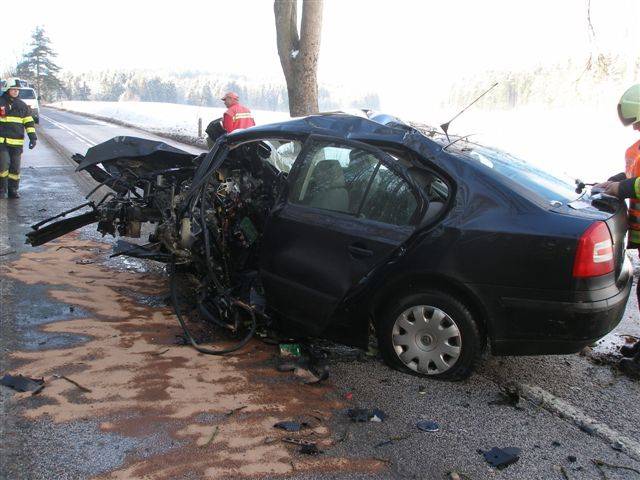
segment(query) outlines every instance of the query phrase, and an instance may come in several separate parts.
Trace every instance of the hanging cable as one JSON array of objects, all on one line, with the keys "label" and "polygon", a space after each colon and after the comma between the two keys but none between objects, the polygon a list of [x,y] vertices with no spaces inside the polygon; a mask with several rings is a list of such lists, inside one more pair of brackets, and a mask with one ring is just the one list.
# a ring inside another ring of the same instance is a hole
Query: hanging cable
[{"label": "hanging cable", "polygon": [[175,313],[187,339],[196,350],[204,354],[213,355],[222,355],[234,352],[245,346],[252,338],[255,332],[257,324],[255,314],[252,307],[238,300],[232,300],[231,306],[245,310],[250,315],[251,321],[251,326],[246,336],[232,347],[219,350],[215,350],[201,346],[196,341],[191,334],[183,318],[179,303],[177,288],[177,273],[175,263],[171,263],[170,290],[171,298]]}]

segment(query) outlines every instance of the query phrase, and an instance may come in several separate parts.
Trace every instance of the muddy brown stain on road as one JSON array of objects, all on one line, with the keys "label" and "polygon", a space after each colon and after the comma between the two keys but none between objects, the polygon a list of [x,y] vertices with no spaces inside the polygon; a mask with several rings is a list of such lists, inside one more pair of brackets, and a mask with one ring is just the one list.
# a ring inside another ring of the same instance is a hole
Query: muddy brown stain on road
[{"label": "muddy brown stain on road", "polygon": [[[175,335],[182,333],[170,308],[144,305],[139,297],[165,294],[166,278],[158,275],[120,271],[105,265],[110,245],[82,240],[71,234],[42,250],[25,254],[3,268],[3,274],[29,285],[41,284],[50,285],[48,293],[52,298],[81,308],[91,315],[44,325],[43,331],[89,336],[89,341],[69,348],[15,352],[10,356],[23,374],[48,379],[40,404],[22,412],[29,419],[47,418],[56,423],[99,418],[101,430],[136,438],[161,434],[178,446],[166,448],[164,452],[141,458],[140,452],[130,455],[125,467],[99,477],[103,479],[169,479],[194,475],[198,478],[223,478],[283,476],[320,471],[375,472],[385,465],[374,459],[339,458],[331,455],[332,436],[327,420],[343,405],[329,385],[304,386],[294,375],[276,372],[271,361],[276,348],[254,340],[235,356],[207,357],[188,347],[174,345]],[[328,453],[319,458],[297,454],[295,447],[281,442],[283,436],[294,436],[315,442]],[[312,425],[298,433],[279,432],[272,427],[278,420],[305,419]],[[92,391],[84,393],[67,381],[52,378],[52,374],[65,374]],[[16,401],[25,400],[28,394],[15,394]],[[230,415],[231,410],[246,407]],[[216,427],[218,433],[210,440]]]}]

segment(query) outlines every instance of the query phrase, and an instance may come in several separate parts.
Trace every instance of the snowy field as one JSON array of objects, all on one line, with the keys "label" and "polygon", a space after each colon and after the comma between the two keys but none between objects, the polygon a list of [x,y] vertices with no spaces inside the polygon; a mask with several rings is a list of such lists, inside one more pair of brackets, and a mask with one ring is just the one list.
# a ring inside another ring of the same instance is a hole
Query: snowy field
[{"label": "snowy field", "polygon": [[[624,169],[624,153],[627,147],[638,139],[638,134],[629,128],[623,128],[619,122],[614,104],[608,109],[591,107],[552,109],[540,107],[527,107],[511,110],[489,112],[472,108],[451,124],[450,133],[463,135],[474,134],[469,140],[500,148],[556,174],[589,182],[601,181]],[[215,108],[163,103],[141,102],[113,102],[63,101],[52,106],[75,112],[92,114],[121,121],[153,132],[197,137],[198,118],[202,118],[203,130],[211,120],[222,116],[225,108]],[[458,110],[453,109],[445,111],[416,112],[403,116],[401,112],[386,112],[408,120],[434,125],[438,125],[450,119]],[[287,113],[255,110],[254,115],[257,125],[282,121],[290,118]]]},{"label": "snowy field", "polygon": [[[96,115],[108,119],[114,119],[152,132],[193,137],[197,137],[198,131],[198,118],[202,119],[203,133],[209,122],[224,115],[225,108],[200,107],[188,105],[151,102],[126,102],[72,101],[62,101],[52,104],[51,106],[74,112]],[[283,112],[252,110],[256,124],[263,124],[279,122],[290,119],[288,114]]]}]

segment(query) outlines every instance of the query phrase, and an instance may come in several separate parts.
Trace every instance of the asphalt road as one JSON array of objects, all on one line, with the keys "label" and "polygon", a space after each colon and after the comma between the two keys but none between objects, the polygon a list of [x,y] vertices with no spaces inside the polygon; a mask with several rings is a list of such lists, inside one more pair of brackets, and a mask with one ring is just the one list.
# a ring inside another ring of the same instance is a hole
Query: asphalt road
[{"label": "asphalt road", "polygon": [[[462,383],[436,382],[391,371],[377,359],[342,350],[332,358],[330,384],[314,390],[272,369],[273,348],[257,344],[236,357],[223,360],[194,354],[190,348],[174,346],[175,320],[161,301],[167,284],[155,264],[108,260],[100,239],[91,226],[53,246],[33,249],[22,242],[30,224],[81,202],[90,185],[59,152],[78,152],[116,135],[155,136],[107,123],[45,108],[38,128],[43,139],[35,150],[24,153],[22,198],[16,201],[0,200],[0,335],[0,371],[47,377],[47,388],[39,395],[18,394],[1,386],[0,476],[7,479],[164,478],[400,478],[441,479],[452,469],[475,479],[604,479],[593,459],[640,470],[639,384],[619,375],[613,366],[596,364],[590,355],[488,358],[478,373]],[[297,418],[314,410],[322,413],[323,425],[313,431],[326,453],[312,459],[289,448],[269,443],[272,419]],[[501,471],[490,468],[478,452],[495,447],[521,447],[520,461]],[[638,334],[640,324],[636,300],[630,299],[624,321],[596,353],[619,340],[618,334]],[[346,407],[380,408],[388,415],[384,422],[351,424],[345,416]],[[517,408],[499,403],[501,387],[514,383],[525,393]],[[48,380],[57,371],[93,388],[91,394],[74,391],[74,386]],[[640,478],[634,471],[603,467],[607,478]],[[431,433],[420,432],[414,425],[421,419],[437,421],[441,430]],[[236,406],[248,407],[237,415],[224,414]],[[214,423],[219,436],[207,443]]]}]

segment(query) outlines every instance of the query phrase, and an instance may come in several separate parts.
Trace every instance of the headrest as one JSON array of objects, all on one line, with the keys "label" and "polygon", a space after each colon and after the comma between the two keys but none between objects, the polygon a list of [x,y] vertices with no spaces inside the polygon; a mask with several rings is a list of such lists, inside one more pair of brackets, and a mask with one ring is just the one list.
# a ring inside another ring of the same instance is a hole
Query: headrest
[{"label": "headrest", "polygon": [[321,160],[316,166],[313,173],[313,177],[317,182],[319,189],[324,189],[341,187],[345,187],[345,182],[343,170],[338,160]]}]

